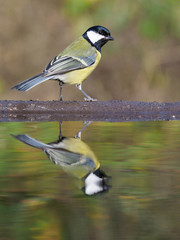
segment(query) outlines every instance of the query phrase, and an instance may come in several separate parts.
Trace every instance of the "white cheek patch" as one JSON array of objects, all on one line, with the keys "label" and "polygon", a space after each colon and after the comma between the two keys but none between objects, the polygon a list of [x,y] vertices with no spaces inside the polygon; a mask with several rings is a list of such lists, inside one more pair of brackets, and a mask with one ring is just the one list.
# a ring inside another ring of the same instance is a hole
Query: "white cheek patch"
[{"label": "white cheek patch", "polygon": [[93,173],[90,173],[87,177],[85,181],[85,193],[88,195],[92,195],[97,193],[103,191],[103,185],[102,182],[104,181]]},{"label": "white cheek patch", "polygon": [[104,36],[100,34],[93,31],[89,31],[88,30],[87,35],[89,39],[93,44],[99,41],[99,40],[104,38]]}]

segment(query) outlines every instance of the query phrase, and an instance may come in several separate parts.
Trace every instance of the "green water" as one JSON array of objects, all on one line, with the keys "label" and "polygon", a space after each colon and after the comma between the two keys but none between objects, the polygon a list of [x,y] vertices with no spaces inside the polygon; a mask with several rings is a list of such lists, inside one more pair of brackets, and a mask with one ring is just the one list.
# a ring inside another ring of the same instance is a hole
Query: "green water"
[{"label": "green water", "polygon": [[[128,239],[147,240],[160,239],[164,240],[179,239],[180,233],[179,225],[180,221],[180,179],[179,175],[180,171],[180,121],[171,121],[167,122],[135,122],[115,123],[93,122],[81,133],[81,139],[74,137],[83,126],[83,122],[63,122],[61,127],[63,139],[72,141],[72,149],[76,148],[76,144],[79,140],[78,151],[82,146],[93,156],[90,162],[90,157],[84,158],[85,154],[79,155],[68,150],[64,151],[65,157],[70,156],[68,160],[77,162],[85,158],[87,163],[81,162],[78,166],[86,168],[86,172],[78,176],[76,169],[72,167],[71,161],[65,167],[60,159],[57,166],[42,150],[30,146],[18,140],[11,135],[25,134],[44,143],[57,141],[59,136],[59,123],[55,122],[30,123],[0,123],[0,239],[38,239],[60,239],[67,240],[76,239],[80,240],[91,239],[95,240]],[[99,182],[96,194],[86,192],[85,183],[87,176],[94,171],[97,166],[104,175],[103,180]]]}]

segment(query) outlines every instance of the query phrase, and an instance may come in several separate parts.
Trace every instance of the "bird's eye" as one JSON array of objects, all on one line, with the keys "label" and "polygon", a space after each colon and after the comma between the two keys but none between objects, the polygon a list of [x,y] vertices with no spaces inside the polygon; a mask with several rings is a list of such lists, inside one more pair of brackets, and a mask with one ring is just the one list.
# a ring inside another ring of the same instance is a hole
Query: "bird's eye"
[{"label": "bird's eye", "polygon": [[104,35],[105,35],[105,31],[101,30],[99,30],[99,34]]},{"label": "bird's eye", "polygon": [[102,29],[100,31],[99,29],[99,34],[100,34],[106,37],[110,35],[109,33]]}]

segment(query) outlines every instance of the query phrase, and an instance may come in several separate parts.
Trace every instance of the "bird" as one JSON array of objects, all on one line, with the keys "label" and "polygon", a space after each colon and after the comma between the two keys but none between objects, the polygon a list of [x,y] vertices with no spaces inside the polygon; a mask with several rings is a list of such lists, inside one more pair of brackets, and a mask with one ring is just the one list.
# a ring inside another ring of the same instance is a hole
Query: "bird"
[{"label": "bird", "polygon": [[82,191],[87,195],[93,195],[104,192],[108,191],[110,187],[108,184],[109,177],[100,169],[100,163],[93,152],[86,143],[79,138],[75,138],[65,137],[60,138],[56,141],[47,144],[40,141],[25,134],[18,135],[12,135],[13,137],[22,142],[35,148],[42,150],[54,164],[61,167],[65,172],[74,177],[83,181],[84,185]]},{"label": "bird", "polygon": [[100,164],[98,160],[93,152],[88,145],[79,138],[68,137],[64,137],[64,136],[53,142],[47,144],[40,141],[34,138],[33,138],[26,134],[21,134],[17,135],[12,135],[13,137],[22,142],[35,148],[40,149],[46,154],[51,161],[52,162],[58,166],[60,166],[64,171],[73,176],[80,179],[88,175],[88,173],[96,171],[100,166]]},{"label": "bird", "polygon": [[20,141],[32,147],[42,150],[47,156],[50,160],[52,162],[56,165],[60,167],[69,175],[76,179],[80,179],[84,184],[82,191],[87,195],[92,195],[108,191],[111,188],[108,182],[110,178],[100,169],[100,163],[96,156],[89,146],[85,142],[81,140],[81,134],[84,129],[91,123],[89,121],[76,135],[75,137],[68,137],[62,136],[61,131],[61,122],[60,125],[60,132],[57,140],[53,142],[49,143],[44,143],[26,134],[21,134],[15,135],[11,134],[11,136]]},{"label": "bird", "polygon": [[50,80],[55,80],[59,81],[60,91],[60,101],[62,101],[62,88],[63,84],[76,84],[77,89],[79,89],[85,96],[84,101],[96,101],[98,100],[93,98],[83,91],[82,87],[82,83],[90,74],[97,66],[101,58],[101,49],[108,41],[115,40],[111,35],[110,31],[106,28],[100,25],[96,25],[89,28],[79,38],[73,42],[66,48],[49,62],[43,72],[16,85],[11,89],[16,89],[20,91],[27,91],[45,81]]}]

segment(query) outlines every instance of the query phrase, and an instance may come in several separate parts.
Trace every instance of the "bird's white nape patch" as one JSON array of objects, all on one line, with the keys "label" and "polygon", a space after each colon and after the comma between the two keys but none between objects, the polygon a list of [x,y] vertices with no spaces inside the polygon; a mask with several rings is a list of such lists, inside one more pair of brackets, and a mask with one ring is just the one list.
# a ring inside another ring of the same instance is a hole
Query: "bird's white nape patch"
[{"label": "bird's white nape patch", "polygon": [[87,35],[89,39],[93,44],[99,41],[99,40],[104,38],[104,36],[96,32],[92,31],[88,31],[87,34]]}]

